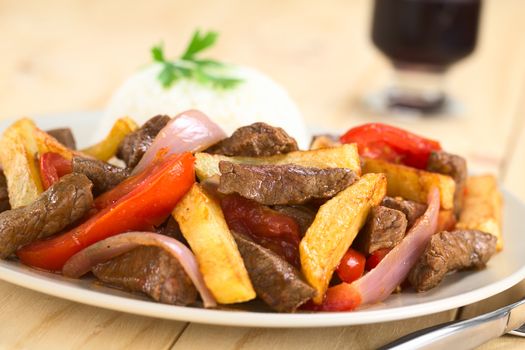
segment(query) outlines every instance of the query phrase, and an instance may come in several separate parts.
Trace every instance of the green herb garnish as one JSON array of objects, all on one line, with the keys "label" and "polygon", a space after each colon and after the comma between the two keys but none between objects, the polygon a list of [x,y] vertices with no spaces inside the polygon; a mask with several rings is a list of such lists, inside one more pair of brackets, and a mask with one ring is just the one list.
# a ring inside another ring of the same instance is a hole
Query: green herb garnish
[{"label": "green herb garnish", "polygon": [[200,53],[214,45],[218,37],[218,33],[211,31],[201,34],[199,30],[196,30],[189,44],[184,52],[178,59],[171,61],[165,58],[162,45],[154,46],[151,50],[152,57],[155,62],[161,63],[163,67],[158,76],[159,82],[166,88],[170,87],[176,81],[183,78],[194,80],[204,85],[210,85],[214,87],[226,89],[231,88],[243,81],[237,78],[225,75],[224,72],[228,67],[226,64],[212,59],[201,59],[197,57]]}]

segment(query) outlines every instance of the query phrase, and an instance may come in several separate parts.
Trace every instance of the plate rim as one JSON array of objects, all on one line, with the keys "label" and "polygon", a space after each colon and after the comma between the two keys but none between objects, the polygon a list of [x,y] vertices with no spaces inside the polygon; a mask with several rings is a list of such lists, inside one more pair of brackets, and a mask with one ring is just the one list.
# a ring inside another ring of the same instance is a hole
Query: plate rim
[{"label": "plate rim", "polygon": [[[46,276],[39,275],[39,270],[17,271],[18,267],[25,266],[18,262],[0,260],[0,280],[38,292],[64,299],[88,305],[132,314],[186,322],[215,325],[243,327],[282,328],[297,328],[330,327],[369,324],[400,320],[438,313],[474,303],[492,296],[512,287],[525,278],[525,265],[521,267],[505,278],[468,292],[418,304],[375,310],[366,309],[347,312],[334,312],[296,313],[288,314],[284,313],[219,310],[213,310],[191,307],[169,305],[147,300],[140,300],[131,298],[83,288],[73,284],[68,284],[61,280],[52,281]],[[37,123],[42,119],[57,118],[73,115],[82,115],[86,118],[100,118],[103,113],[96,111],[80,111],[67,113],[56,113],[34,118]],[[525,203],[509,191],[502,187],[502,191],[508,202],[512,201],[518,203],[525,209]],[[13,119],[1,121],[5,123]]]}]

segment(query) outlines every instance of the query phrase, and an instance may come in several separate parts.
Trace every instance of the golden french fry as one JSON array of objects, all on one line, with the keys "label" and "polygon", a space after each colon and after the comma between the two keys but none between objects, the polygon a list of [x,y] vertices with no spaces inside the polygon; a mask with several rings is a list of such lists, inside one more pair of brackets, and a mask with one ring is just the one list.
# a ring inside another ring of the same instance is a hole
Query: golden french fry
[{"label": "golden french fry", "polygon": [[363,163],[363,173],[384,173],[387,178],[387,195],[394,197],[398,196],[421,203],[426,203],[430,189],[436,186],[440,191],[441,208],[445,210],[453,210],[454,206],[454,200],[455,182],[451,177],[414,168],[377,159],[365,159]]},{"label": "golden french fry", "polygon": [[455,227],[457,222],[456,217],[454,211],[450,210],[440,210],[438,214],[438,223],[436,232],[453,230]]},{"label": "golden french fry", "polygon": [[498,188],[497,181],[493,175],[469,176],[466,185],[466,189],[463,208],[460,214],[460,218],[456,228],[469,229],[474,229],[491,234],[497,237],[497,251],[502,250],[504,245],[502,233],[502,216],[503,198]]},{"label": "golden french fry", "polygon": [[198,184],[194,184],[192,188],[177,205],[172,214],[178,223],[183,234],[195,255],[205,282],[211,292],[219,303],[224,304],[243,302],[254,299],[256,295],[250,280],[242,258],[233,237],[230,232],[219,204],[204,192]]},{"label": "golden french fry", "polygon": [[361,175],[361,166],[356,144],[348,144],[337,147],[305,151],[296,151],[285,154],[266,157],[230,157],[205,153],[197,153],[195,167],[197,176],[201,181],[215,175],[220,175],[219,166],[219,161],[229,161],[235,163],[262,165],[271,165],[294,164],[307,167],[328,168],[347,168],[355,171],[357,175]]},{"label": "golden french fry", "polygon": [[303,273],[308,283],[316,289],[317,293],[314,302],[320,304],[323,298],[333,273],[343,256],[351,245],[358,232],[365,222],[370,208],[379,204],[385,195],[387,186],[385,174],[365,174],[359,180],[321,206],[312,224],[308,229],[300,244],[300,259]]},{"label": "golden french fry", "polygon": [[136,130],[138,126],[130,117],[125,117],[117,120],[105,139],[94,145],[83,150],[82,153],[89,155],[100,160],[107,161],[112,158],[116,154],[118,147],[126,135]]},{"label": "golden french fry", "polygon": [[28,119],[23,119],[16,122],[7,129],[5,131],[0,141],[0,161],[3,166],[3,170],[7,180],[9,200],[11,208],[15,208],[27,205],[33,202],[42,193],[43,189],[35,156],[38,150],[36,145],[32,137],[26,137],[29,130],[28,125],[33,123]]}]

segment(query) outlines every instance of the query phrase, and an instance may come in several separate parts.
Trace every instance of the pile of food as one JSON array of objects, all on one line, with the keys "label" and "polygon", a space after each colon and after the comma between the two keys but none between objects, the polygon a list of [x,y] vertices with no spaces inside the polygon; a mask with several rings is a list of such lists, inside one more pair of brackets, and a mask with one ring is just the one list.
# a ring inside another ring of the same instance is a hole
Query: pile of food
[{"label": "pile of food", "polygon": [[295,139],[282,129],[260,122],[238,128],[229,137],[201,111],[190,110],[173,117],[157,115],[139,127],[129,117],[118,120],[103,141],[79,151],[69,128],[43,131],[28,119],[21,119],[5,130],[0,142],[0,160],[3,171],[0,181],[0,258],[18,260],[30,266],[76,278],[91,275],[103,284],[147,295],[157,301],[168,304],[216,307],[220,304],[242,303],[258,298],[279,313],[299,310],[346,311],[385,300],[392,292],[425,292],[439,285],[450,271],[482,268],[496,251],[503,248],[501,225],[502,199],[493,176],[468,176],[465,159],[442,150],[440,143],[385,124],[366,124],[351,129],[342,136],[324,135],[315,137],[309,150],[300,150]]}]

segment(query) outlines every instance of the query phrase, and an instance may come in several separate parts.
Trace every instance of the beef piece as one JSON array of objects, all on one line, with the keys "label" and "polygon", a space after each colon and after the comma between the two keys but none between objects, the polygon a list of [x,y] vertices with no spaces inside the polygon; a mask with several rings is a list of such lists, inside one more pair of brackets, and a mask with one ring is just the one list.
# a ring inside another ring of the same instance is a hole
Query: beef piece
[{"label": "beef piece", "polygon": [[237,193],[246,198],[252,199],[262,204],[271,205],[301,204],[316,198],[331,198],[357,180],[356,174],[351,169],[335,168],[324,169],[309,167],[304,167],[290,164],[286,165],[259,165],[237,164],[221,160],[219,167],[221,173],[218,191],[224,194]]},{"label": "beef piece", "polygon": [[176,239],[181,242],[188,246],[189,246],[180,229],[180,227],[177,221],[170,215],[166,221],[156,228],[156,232]]},{"label": "beef piece", "polygon": [[426,291],[431,289],[438,285],[449,271],[471,268],[482,268],[496,251],[496,244],[497,238],[490,234],[474,230],[458,230],[450,232],[444,231],[433,235],[424,252],[416,264],[411,270],[408,276],[409,281],[418,292]]},{"label": "beef piece", "polygon": [[113,188],[127,178],[130,173],[128,169],[123,169],[100,160],[78,157],[74,157],[72,161],[72,171],[76,173],[81,173],[87,176],[93,182],[93,191],[96,196]]},{"label": "beef piece", "polygon": [[194,303],[197,297],[197,291],[189,277],[184,270],[179,261],[158,247],[138,247],[109,261],[97,265],[92,268],[93,274],[100,280],[105,283],[134,292],[141,292],[148,295],[153,299],[167,304],[186,305]]},{"label": "beef piece", "polygon": [[26,206],[6,211],[0,214],[0,258],[6,258],[19,248],[36,240],[59,232],[71,224],[82,218],[91,208],[93,200],[91,189],[92,185],[88,178],[82,174],[73,173],[64,176],[43,193],[32,203]]},{"label": "beef piece", "polygon": [[8,194],[7,181],[3,171],[0,170],[0,213],[10,209],[11,208],[10,206]]},{"label": "beef piece", "polygon": [[341,144],[338,136],[329,134],[326,134],[322,135],[315,135],[312,139],[310,146],[310,149],[313,150],[327,148],[331,148],[341,146]]},{"label": "beef piece", "polygon": [[295,220],[299,226],[300,232],[303,237],[307,230],[311,225],[315,218],[316,212],[308,207],[299,205],[288,206],[282,205],[278,205],[273,207],[274,210],[295,219]]},{"label": "beef piece", "polygon": [[279,154],[283,154],[298,150],[298,146],[296,140],[290,136],[281,128],[271,126],[262,122],[258,122],[250,125],[239,128],[228,138],[223,140],[206,150],[207,153],[221,154],[229,156],[248,156],[252,157],[263,156],[269,156]]},{"label": "beef piece", "polygon": [[381,205],[385,207],[401,211],[406,215],[407,221],[407,229],[411,228],[415,222],[427,209],[427,205],[420,203],[415,202],[408,200],[404,200],[398,197],[395,198],[391,197],[384,197]]},{"label": "beef piece", "polygon": [[400,211],[382,206],[372,207],[369,213],[366,224],[362,231],[359,233],[358,244],[363,251],[368,255],[378,249],[385,248],[391,249],[401,242],[406,233],[407,221],[405,214]]},{"label": "beef piece", "polygon": [[315,295],[315,291],[312,287],[302,280],[298,271],[290,264],[273,252],[255,243],[242,234],[232,232],[254,288],[258,296],[273,309],[280,312],[292,312]]},{"label": "beef piece", "polygon": [[76,142],[73,134],[70,128],[58,128],[56,129],[48,130],[47,133],[49,134],[62,144],[70,149],[75,150],[76,150]]},{"label": "beef piece", "polygon": [[451,176],[455,180],[456,186],[454,196],[454,206],[456,215],[459,215],[463,204],[463,198],[465,185],[467,177],[467,164],[465,159],[459,156],[442,151],[432,152],[429,158],[427,166],[427,170]]},{"label": "beef piece", "polygon": [[134,168],[138,163],[155,138],[162,128],[170,121],[170,117],[165,115],[157,115],[146,122],[142,127],[126,136],[119,146],[116,154],[117,158],[123,160],[128,168]]}]

